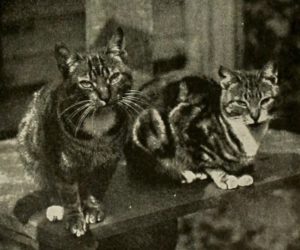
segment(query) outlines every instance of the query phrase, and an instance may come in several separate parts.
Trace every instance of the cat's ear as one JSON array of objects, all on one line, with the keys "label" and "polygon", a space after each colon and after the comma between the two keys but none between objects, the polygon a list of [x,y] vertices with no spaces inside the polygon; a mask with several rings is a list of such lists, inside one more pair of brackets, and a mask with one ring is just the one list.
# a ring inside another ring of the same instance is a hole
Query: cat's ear
[{"label": "cat's ear", "polygon": [[236,82],[236,76],[233,71],[223,66],[220,66],[219,71],[218,71],[220,79],[220,83],[221,87],[225,89],[229,87],[232,83]]},{"label": "cat's ear", "polygon": [[278,80],[278,68],[276,63],[272,61],[270,61],[264,65],[261,71],[261,75],[265,80],[269,81],[273,84],[277,84]]},{"label": "cat's ear", "polygon": [[125,59],[127,55],[125,48],[125,39],[123,30],[119,27],[113,35],[109,41],[107,47],[107,52],[110,56],[121,59]]},{"label": "cat's ear", "polygon": [[69,50],[65,44],[63,43],[57,43],[55,46],[55,56],[59,70],[61,71],[64,76],[66,76],[67,75],[69,71],[68,62],[71,57],[71,54]]}]

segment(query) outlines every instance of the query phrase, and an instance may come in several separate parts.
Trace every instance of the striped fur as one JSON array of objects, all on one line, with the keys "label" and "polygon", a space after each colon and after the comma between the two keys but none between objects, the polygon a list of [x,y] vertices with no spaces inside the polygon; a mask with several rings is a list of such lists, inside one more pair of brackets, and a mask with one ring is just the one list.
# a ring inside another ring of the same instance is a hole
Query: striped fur
[{"label": "striped fur", "polygon": [[[193,76],[183,76],[175,81],[170,81],[163,78],[146,85],[143,90],[153,104],[152,109],[145,110],[137,119],[133,129],[132,140],[127,146],[126,154],[131,172],[146,173],[150,176],[179,180],[185,177],[185,171],[191,171],[197,174],[206,172],[221,189],[233,188],[252,184],[253,180],[251,176],[245,175],[239,176],[252,165],[262,139],[268,128],[269,123],[273,116],[274,101],[278,95],[277,72],[274,64],[268,63],[262,70],[252,71],[234,71],[221,67],[219,83],[204,78]],[[162,143],[161,135],[167,135],[163,145],[159,149],[148,141],[150,137],[158,146]],[[142,163],[138,154],[142,156]],[[143,159],[150,159],[146,163]],[[185,183],[191,180],[184,180]]]},{"label": "striped fur", "polygon": [[63,76],[63,82],[59,84],[53,84],[45,86],[41,90],[34,94],[34,98],[20,125],[18,138],[20,154],[25,166],[36,178],[44,189],[50,190],[54,197],[57,193],[57,202],[63,205],[67,210],[67,224],[71,233],[80,236],[86,232],[86,224],[98,222],[103,219],[104,215],[101,203],[110,179],[122,154],[123,144],[126,138],[129,124],[129,118],[139,112],[141,99],[139,92],[132,90],[132,79],[130,70],[123,61],[125,55],[123,37],[123,32],[119,29],[104,49],[98,53],[82,55],[71,53],[65,45],[61,44],[56,45],[55,55],[59,69]]}]

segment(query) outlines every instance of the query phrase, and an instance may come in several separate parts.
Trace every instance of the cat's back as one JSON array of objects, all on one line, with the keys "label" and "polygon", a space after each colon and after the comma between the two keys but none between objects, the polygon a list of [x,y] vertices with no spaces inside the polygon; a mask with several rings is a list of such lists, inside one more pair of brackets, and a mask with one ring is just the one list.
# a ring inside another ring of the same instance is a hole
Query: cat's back
[{"label": "cat's back", "polygon": [[[192,167],[193,162],[189,153],[182,147],[181,143],[185,143],[186,139],[180,140],[185,136],[186,132],[190,130],[191,124],[198,120],[210,115],[212,111],[210,104],[214,104],[214,100],[218,100],[219,89],[213,81],[201,76],[187,72],[174,72],[152,80],[141,87],[140,90],[147,99],[150,104],[148,109],[144,110],[138,117],[133,126],[131,137],[125,148],[125,152],[128,169],[130,174],[139,178],[143,176],[150,181],[159,179],[157,175],[163,178],[178,180],[182,169]],[[182,141],[179,146],[178,140]]]},{"label": "cat's back", "polygon": [[18,142],[18,147],[20,156],[26,168],[30,169],[35,167],[41,156],[43,148],[45,131],[44,130],[44,126],[47,122],[51,122],[51,111],[53,106],[54,98],[54,94],[56,90],[56,86],[54,85],[47,84],[33,94],[32,100],[28,106],[21,121],[19,125],[17,138]]},{"label": "cat's back", "polygon": [[141,87],[140,90],[147,99],[149,103],[151,108],[155,108],[161,111],[171,111],[175,107],[181,102],[187,102],[191,104],[198,105],[208,104],[218,95],[219,91],[217,84],[213,80],[209,79],[204,76],[200,76],[195,73],[191,73],[186,71],[176,71],[156,78],[148,82]]},{"label": "cat's back", "polygon": [[54,101],[53,95],[56,90],[56,86],[55,86],[48,84],[40,88],[40,89],[33,93],[33,95],[32,99],[27,108],[19,125],[19,131],[18,138],[22,137],[22,132],[25,128],[26,131],[27,126],[31,125],[32,126],[38,126],[40,122],[40,119],[44,116],[48,116],[47,111],[50,110],[52,105]]}]

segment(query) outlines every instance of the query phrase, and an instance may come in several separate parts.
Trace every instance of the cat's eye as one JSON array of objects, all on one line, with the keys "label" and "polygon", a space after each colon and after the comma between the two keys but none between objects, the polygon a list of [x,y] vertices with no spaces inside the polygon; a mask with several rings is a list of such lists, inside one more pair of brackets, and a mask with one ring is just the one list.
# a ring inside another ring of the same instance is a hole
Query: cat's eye
[{"label": "cat's eye", "polygon": [[80,81],[79,85],[80,83],[80,87],[87,89],[91,89],[93,86],[93,84],[91,82],[87,81]]},{"label": "cat's eye", "polygon": [[275,84],[276,82],[276,77],[272,76],[267,76],[269,77],[264,76],[262,79],[264,80],[262,81],[268,81],[272,84]]},{"label": "cat's eye", "polygon": [[238,105],[243,107],[247,107],[247,106],[246,102],[240,100],[237,100],[233,102]]},{"label": "cat's eye", "polygon": [[265,97],[267,98],[263,98],[260,102],[261,107],[262,106],[265,106],[273,102],[273,98],[271,97]]},{"label": "cat's eye", "polygon": [[115,84],[119,82],[122,76],[122,74],[118,72],[116,73],[114,73],[109,79],[109,80],[112,85]]}]

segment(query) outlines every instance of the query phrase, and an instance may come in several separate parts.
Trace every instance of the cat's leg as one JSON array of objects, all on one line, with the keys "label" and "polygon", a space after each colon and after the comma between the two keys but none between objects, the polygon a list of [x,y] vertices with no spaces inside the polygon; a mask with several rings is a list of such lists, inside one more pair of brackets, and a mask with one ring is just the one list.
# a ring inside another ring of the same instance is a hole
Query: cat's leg
[{"label": "cat's leg", "polygon": [[207,179],[207,174],[200,172],[195,173],[195,172],[189,170],[185,170],[181,172],[182,178],[183,178],[181,182],[181,183],[185,184],[186,182],[187,184],[191,183],[196,180],[203,180]]},{"label": "cat's leg", "polygon": [[86,180],[82,184],[83,186],[82,191],[84,194],[84,212],[85,222],[88,224],[92,224],[100,222],[104,220],[105,216],[105,210],[104,206],[103,201],[104,196],[116,167],[117,163],[111,164],[106,166],[102,166],[97,168],[89,174]]},{"label": "cat's leg", "polygon": [[85,222],[88,224],[92,224],[100,222],[104,220],[105,216],[104,206],[102,200],[103,199],[98,199],[94,196],[91,194],[89,194],[86,198],[84,204],[85,208],[84,210]]},{"label": "cat's leg", "polygon": [[239,186],[239,182],[238,177],[234,176],[235,175],[230,175],[223,170],[221,169],[206,168],[205,170],[207,173],[218,187],[222,189],[234,189],[238,187]]},{"label": "cat's leg", "polygon": [[84,217],[81,206],[81,202],[79,193],[78,184],[75,182],[68,182],[60,180],[59,180],[57,181],[56,182],[56,186],[59,192],[65,211],[65,215],[66,227],[70,232],[78,237],[79,237],[85,234],[87,227],[86,229],[86,224],[84,218]]}]

